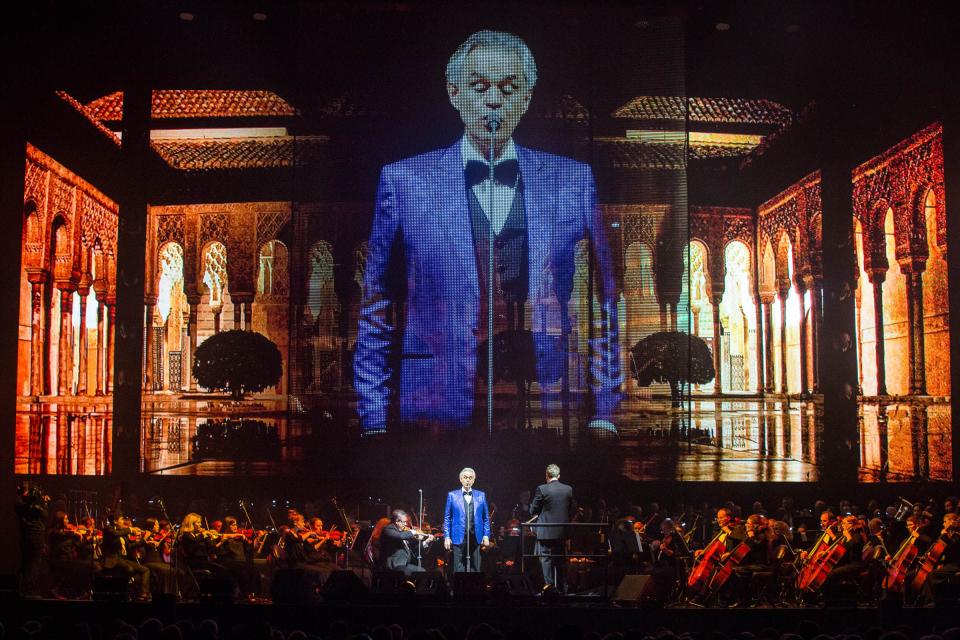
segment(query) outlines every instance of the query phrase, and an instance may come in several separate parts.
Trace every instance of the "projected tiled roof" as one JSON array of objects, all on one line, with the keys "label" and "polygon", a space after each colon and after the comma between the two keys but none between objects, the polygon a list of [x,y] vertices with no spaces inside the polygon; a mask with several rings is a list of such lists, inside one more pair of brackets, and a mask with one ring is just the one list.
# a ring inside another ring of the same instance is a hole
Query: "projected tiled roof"
[{"label": "projected tiled roof", "polygon": [[790,109],[776,102],[767,99],[717,98],[666,96],[639,96],[614,111],[613,117],[652,120],[684,120],[686,116],[684,105],[684,100],[689,111],[690,122],[770,125],[780,129],[787,126],[793,121],[793,115]]},{"label": "projected tiled roof", "polygon": [[55,94],[85,117],[88,120],[102,133],[108,137],[113,143],[119,145],[120,139],[118,135],[105,126],[92,114],[88,108],[64,91],[59,91]]},{"label": "projected tiled roof", "polygon": [[177,169],[194,171],[232,169],[278,168],[300,166],[317,157],[321,147],[329,139],[324,136],[303,137],[194,139],[155,140],[150,144],[168,164]]},{"label": "projected tiled roof", "polygon": [[[215,118],[296,116],[298,110],[274,92],[257,90],[178,90],[153,90],[152,95],[152,115],[153,119],[172,118]],[[86,108],[94,118],[104,121],[121,121],[123,113],[123,92],[115,92],[88,103]]]}]

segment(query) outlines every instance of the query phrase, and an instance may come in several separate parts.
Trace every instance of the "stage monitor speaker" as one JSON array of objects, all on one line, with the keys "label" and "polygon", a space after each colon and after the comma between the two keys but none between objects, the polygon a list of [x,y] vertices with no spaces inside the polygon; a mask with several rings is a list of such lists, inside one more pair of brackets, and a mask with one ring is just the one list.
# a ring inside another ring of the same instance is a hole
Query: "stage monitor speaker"
[{"label": "stage monitor speaker", "polygon": [[92,597],[94,601],[107,602],[126,602],[129,598],[129,577],[121,574],[102,574],[94,576],[92,588]]},{"label": "stage monitor speaker", "polygon": [[932,586],[932,594],[934,607],[939,608],[953,608],[960,607],[960,584],[953,579],[948,581]]},{"label": "stage monitor speaker", "polygon": [[7,602],[18,599],[19,597],[19,580],[17,574],[0,574],[0,601]]},{"label": "stage monitor speaker", "polygon": [[208,577],[198,577],[198,584],[199,588],[198,597],[199,602],[224,604],[233,602],[233,596],[234,586],[232,580],[226,577],[220,577],[210,576]]},{"label": "stage monitor speaker", "polygon": [[494,596],[500,598],[532,598],[535,592],[533,587],[527,576],[517,574],[505,576],[494,585],[491,590]]},{"label": "stage monitor speaker", "polygon": [[613,596],[613,601],[621,603],[633,603],[638,604],[643,601],[653,599],[655,592],[655,587],[651,575],[645,574],[628,574],[623,577]]},{"label": "stage monitor speaker", "polygon": [[838,608],[853,609],[857,607],[857,583],[849,581],[839,582],[828,584],[823,587],[823,599],[824,607],[834,609]]},{"label": "stage monitor speaker", "polygon": [[368,594],[367,588],[358,576],[352,570],[338,570],[331,573],[322,587],[320,593],[325,600],[330,601],[360,600],[366,598]]},{"label": "stage monitor speaker", "polygon": [[455,599],[462,600],[474,600],[485,599],[487,592],[486,577],[484,573],[478,572],[458,572],[454,574],[453,587],[453,595]]},{"label": "stage monitor speaker", "polygon": [[439,571],[427,571],[416,573],[412,575],[415,585],[415,594],[418,599],[437,601],[444,601],[450,598],[450,587],[443,573]]},{"label": "stage monitor speaker", "polygon": [[321,573],[292,568],[284,568],[276,570],[271,583],[271,596],[273,603],[289,605],[312,605],[320,602],[318,593],[322,580]]},{"label": "stage monitor speaker", "polygon": [[374,596],[400,596],[406,594],[412,594],[415,588],[413,581],[407,578],[402,571],[398,571],[379,570],[372,573],[370,584],[370,594]]}]

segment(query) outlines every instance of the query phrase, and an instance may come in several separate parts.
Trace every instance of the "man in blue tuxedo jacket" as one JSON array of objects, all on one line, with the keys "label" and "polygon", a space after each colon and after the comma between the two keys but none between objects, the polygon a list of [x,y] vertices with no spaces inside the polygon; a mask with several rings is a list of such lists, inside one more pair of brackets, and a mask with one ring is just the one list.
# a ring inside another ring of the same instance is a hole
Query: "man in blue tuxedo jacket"
[{"label": "man in blue tuxedo jacket", "polygon": [[459,477],[462,487],[448,493],[444,513],[444,545],[447,551],[453,551],[453,572],[480,571],[480,548],[490,547],[490,535],[491,529],[488,506],[485,495],[482,491],[472,489],[476,476],[475,471],[467,466],[460,473]]},{"label": "man in blue tuxedo jacket", "polygon": [[[451,146],[387,165],[381,173],[365,272],[354,368],[360,421],[364,436],[385,432],[398,417],[400,425],[463,428],[472,425],[477,412],[477,350],[488,334],[487,286],[490,232],[494,233],[494,335],[510,330],[529,330],[533,336],[537,379],[542,397],[553,393],[566,362],[564,342],[572,330],[567,311],[573,289],[576,252],[589,242],[595,302],[589,364],[591,427],[595,432],[616,433],[611,417],[620,399],[621,370],[619,365],[615,292],[608,249],[596,199],[595,183],[589,166],[569,159],[525,148],[514,143],[511,135],[528,107],[538,72],[530,50],[519,37],[501,32],[483,31],[471,35],[451,58],[446,71],[448,97],[464,121],[465,135]],[[490,128],[494,128],[494,180],[489,179]],[[489,126],[490,120],[499,120],[499,128]]]}]

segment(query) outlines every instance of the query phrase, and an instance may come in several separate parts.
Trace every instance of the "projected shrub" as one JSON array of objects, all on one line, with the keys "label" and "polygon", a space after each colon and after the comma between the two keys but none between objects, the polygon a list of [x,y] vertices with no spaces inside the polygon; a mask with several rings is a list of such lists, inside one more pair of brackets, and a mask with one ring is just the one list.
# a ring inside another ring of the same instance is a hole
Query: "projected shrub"
[{"label": "projected shrub", "polygon": [[260,333],[240,330],[230,330],[213,335],[196,348],[193,366],[193,373],[199,385],[208,389],[229,391],[234,399],[239,400],[247,393],[261,391],[278,383],[282,374],[282,358],[276,344]]},{"label": "projected shrub", "polygon": [[639,341],[631,350],[631,372],[640,386],[648,386],[653,383],[670,383],[672,403],[675,408],[680,405],[681,385],[686,383],[695,384],[707,384],[715,378],[712,354],[707,344],[700,338],[679,331],[655,333]]}]

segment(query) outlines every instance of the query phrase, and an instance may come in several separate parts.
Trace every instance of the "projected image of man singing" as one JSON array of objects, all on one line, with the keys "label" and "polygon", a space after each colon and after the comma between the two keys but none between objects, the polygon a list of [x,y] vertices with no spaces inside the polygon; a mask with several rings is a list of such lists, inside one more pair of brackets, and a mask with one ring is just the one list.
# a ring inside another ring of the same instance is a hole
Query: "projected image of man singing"
[{"label": "projected image of man singing", "polygon": [[[597,205],[595,184],[590,167],[570,159],[522,147],[514,142],[513,133],[528,108],[537,79],[537,67],[529,47],[517,36],[503,32],[480,31],[470,36],[451,57],[446,70],[447,94],[464,125],[464,135],[451,146],[384,166],[380,179],[364,280],[354,371],[360,421],[364,436],[383,433],[394,426],[457,429],[484,424],[486,387],[478,378],[478,351],[488,336],[515,330],[530,330],[541,402],[558,393],[571,326],[567,310],[572,294],[578,242],[588,240],[594,273],[592,288],[597,303],[589,345],[589,426],[593,433],[616,434],[612,418],[620,398],[621,372],[618,355],[616,304],[609,252]],[[493,277],[492,332],[488,304],[488,277]],[[492,139],[494,166],[492,181],[488,162]],[[490,266],[490,233],[493,238],[493,270]]]}]

